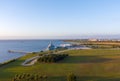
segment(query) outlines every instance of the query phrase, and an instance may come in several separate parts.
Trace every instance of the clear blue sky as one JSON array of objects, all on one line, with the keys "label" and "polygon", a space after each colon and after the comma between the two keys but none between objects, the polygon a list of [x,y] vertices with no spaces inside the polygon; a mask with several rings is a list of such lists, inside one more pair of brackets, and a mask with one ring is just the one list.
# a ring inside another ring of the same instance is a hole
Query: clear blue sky
[{"label": "clear blue sky", "polygon": [[34,37],[43,38],[51,37],[53,38],[58,37],[58,38],[63,36],[66,37],[82,36],[87,35],[109,35],[120,34],[120,0],[0,0],[0,37],[25,37],[30,38]]}]

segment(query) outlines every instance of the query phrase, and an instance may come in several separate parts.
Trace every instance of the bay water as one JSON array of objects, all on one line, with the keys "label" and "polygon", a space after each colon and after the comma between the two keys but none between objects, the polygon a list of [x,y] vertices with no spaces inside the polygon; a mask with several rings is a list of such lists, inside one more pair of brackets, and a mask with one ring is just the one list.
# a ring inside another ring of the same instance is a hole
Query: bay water
[{"label": "bay water", "polygon": [[[9,60],[21,57],[22,56],[26,54],[16,53],[10,53],[7,51],[12,50],[18,51],[33,52],[37,52],[43,50],[45,50],[50,42],[51,40],[0,40],[0,63],[2,63]],[[52,43],[56,46],[59,46],[61,44],[65,44],[65,42],[58,40],[52,40]]]}]

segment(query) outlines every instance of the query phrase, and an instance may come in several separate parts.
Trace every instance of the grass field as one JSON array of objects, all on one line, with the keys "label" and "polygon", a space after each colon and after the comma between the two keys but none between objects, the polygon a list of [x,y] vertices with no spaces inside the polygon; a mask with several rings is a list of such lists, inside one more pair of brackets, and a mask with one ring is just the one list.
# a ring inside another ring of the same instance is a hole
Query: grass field
[{"label": "grass field", "polygon": [[61,61],[58,63],[51,63],[53,64],[47,63],[37,63],[33,66],[28,67],[24,67],[20,65],[24,60],[33,56],[35,56],[35,54],[31,54],[23,57],[14,62],[9,64],[2,67],[0,67],[0,81],[11,81],[12,77],[16,74],[23,73],[37,73],[44,74],[48,76],[49,76],[49,81],[65,81],[66,79],[66,75],[71,72],[78,76],[78,81],[120,81],[120,50],[110,50],[96,49],[93,49],[89,50],[75,50],[67,51],[68,54],[70,54],[69,57],[68,57],[62,61]]},{"label": "grass field", "polygon": [[120,48],[120,41],[90,41],[86,40],[88,41],[78,40],[63,40],[66,42],[71,42],[73,44],[77,44],[84,45],[91,48],[96,49],[107,49],[116,48]]}]

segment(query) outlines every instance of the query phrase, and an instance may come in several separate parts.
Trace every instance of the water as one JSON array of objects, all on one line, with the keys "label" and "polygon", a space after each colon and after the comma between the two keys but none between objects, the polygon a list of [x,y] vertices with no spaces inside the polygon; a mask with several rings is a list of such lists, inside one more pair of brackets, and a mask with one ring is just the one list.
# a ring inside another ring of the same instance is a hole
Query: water
[{"label": "water", "polygon": [[[48,44],[49,44],[50,40],[0,40],[0,63],[5,62],[5,61],[20,57],[21,56],[25,55],[24,54],[14,53],[9,53],[8,50],[24,51],[27,52],[37,52],[43,50],[45,50],[46,49]],[[55,40],[51,42],[56,46],[59,46],[60,44],[64,44],[65,42],[57,40]]]}]

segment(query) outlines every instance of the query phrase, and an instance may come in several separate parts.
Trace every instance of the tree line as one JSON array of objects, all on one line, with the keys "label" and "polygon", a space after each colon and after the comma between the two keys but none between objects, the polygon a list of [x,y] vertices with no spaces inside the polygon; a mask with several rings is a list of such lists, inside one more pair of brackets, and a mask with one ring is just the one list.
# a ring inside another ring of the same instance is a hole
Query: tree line
[{"label": "tree line", "polygon": [[[49,81],[48,77],[46,75],[34,74],[22,73],[24,74],[16,74],[12,80],[13,81]],[[77,77],[72,73],[69,73],[66,78],[66,81],[77,81]]]},{"label": "tree line", "polygon": [[54,63],[59,61],[62,60],[68,56],[68,54],[47,54],[49,55],[44,55],[39,58],[38,61],[38,62],[42,63],[40,62],[49,63]]},{"label": "tree line", "polygon": [[22,74],[16,74],[14,78],[13,77],[12,81],[46,81],[47,80],[47,76],[45,75],[33,74],[24,73]]}]

